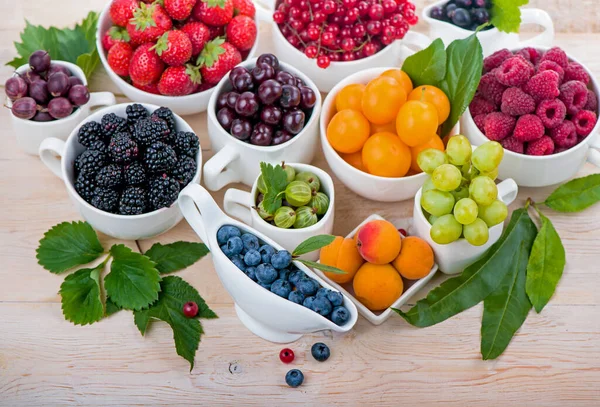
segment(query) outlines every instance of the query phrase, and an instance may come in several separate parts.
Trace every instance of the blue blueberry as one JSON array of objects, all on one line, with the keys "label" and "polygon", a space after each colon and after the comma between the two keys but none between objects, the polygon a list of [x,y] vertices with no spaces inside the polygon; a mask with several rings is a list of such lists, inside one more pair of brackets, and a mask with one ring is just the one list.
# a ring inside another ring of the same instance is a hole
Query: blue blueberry
[{"label": "blue blueberry", "polygon": [[315,299],[312,305],[311,309],[321,315],[325,317],[329,315],[332,311],[332,307],[333,308],[331,303],[328,299],[315,297]]},{"label": "blue blueberry", "polygon": [[252,234],[248,233],[246,233],[241,235],[241,238],[243,242],[244,248],[248,250],[258,250],[260,246],[259,242],[257,237]]},{"label": "blue blueberry", "polygon": [[309,296],[305,298],[302,304],[303,306],[312,310],[312,308],[315,298],[314,296]]},{"label": "blue blueberry", "polygon": [[320,287],[322,288],[319,288],[315,296],[318,298],[327,298],[327,296],[330,290],[324,287]]},{"label": "blue blueberry", "polygon": [[227,243],[228,240],[232,237],[240,237],[241,235],[241,231],[236,227],[228,225],[224,226],[223,226],[218,230],[217,235],[217,240],[219,244],[219,245],[223,245]]},{"label": "blue blueberry", "polygon": [[271,290],[271,284],[263,283],[262,284],[259,280],[258,284],[264,288],[269,291]]},{"label": "blue blueberry", "polygon": [[295,303],[302,305],[304,300],[305,300],[305,296],[300,292],[296,290],[297,291],[291,291],[288,297],[288,300]]},{"label": "blue blueberry", "polygon": [[331,319],[335,324],[339,326],[343,325],[349,320],[350,316],[350,314],[348,310],[343,306],[339,306],[335,308],[334,308],[331,315]]},{"label": "blue blueberry", "polygon": [[292,290],[292,288],[291,284],[287,281],[281,279],[277,279],[271,286],[271,292],[281,297],[286,298],[288,297]]},{"label": "blue blueberry", "polygon": [[332,306],[337,307],[342,305],[343,303],[343,295],[339,292],[330,290],[327,295],[327,299],[331,302]]},{"label": "blue blueberry", "polygon": [[254,281],[257,281],[256,274],[256,267],[246,267],[245,274]]},{"label": "blue blueberry", "polygon": [[330,356],[330,351],[329,347],[325,344],[320,342],[316,342],[311,348],[311,353],[315,360],[322,362],[327,360]]},{"label": "blue blueberry", "polygon": [[241,255],[244,256],[245,256],[245,254],[249,251],[245,248],[243,248],[241,252]]},{"label": "blue blueberry", "polygon": [[225,244],[221,246],[220,247],[222,251],[227,257],[231,257],[231,254],[227,248],[227,245]]},{"label": "blue blueberry", "polygon": [[235,266],[237,266],[240,270],[245,271],[246,267],[246,265],[242,256],[238,254],[236,254],[231,257],[231,260]]},{"label": "blue blueberry", "polygon": [[288,371],[285,377],[286,382],[289,386],[294,388],[299,386],[303,383],[304,377],[303,373],[300,370],[296,369],[291,369],[293,370]]},{"label": "blue blueberry", "polygon": [[248,250],[246,254],[244,256],[244,260],[247,266],[256,266],[261,263],[261,257],[258,251],[256,250]]},{"label": "blue blueberry", "polygon": [[314,296],[319,288],[319,284],[314,280],[309,278],[304,278],[300,280],[299,280],[297,284],[296,285],[297,289],[301,292],[306,296]]},{"label": "blue blueberry", "polygon": [[275,250],[274,248],[270,246],[265,244],[259,248],[259,253],[261,254],[263,263],[271,263],[271,258],[274,253],[275,255]]},{"label": "blue blueberry", "polygon": [[272,284],[278,277],[278,273],[272,265],[262,263],[264,264],[259,264],[256,268],[256,276],[259,282],[265,284]]},{"label": "blue blueberry", "polygon": [[284,280],[289,281],[290,270],[286,269],[283,269],[279,271],[279,279],[280,279]]},{"label": "blue blueberry", "polygon": [[232,255],[237,254],[241,254],[241,253],[243,249],[243,243],[240,237],[235,236],[228,239],[227,244],[227,249]]},{"label": "blue blueberry", "polygon": [[277,252],[271,257],[271,264],[277,269],[282,269],[286,268],[291,264],[292,258],[291,254],[287,251],[285,250],[281,250]]},{"label": "blue blueberry", "polygon": [[289,280],[292,284],[297,285],[298,282],[305,277],[305,273],[300,270],[294,270],[296,271],[291,271],[289,275]]}]

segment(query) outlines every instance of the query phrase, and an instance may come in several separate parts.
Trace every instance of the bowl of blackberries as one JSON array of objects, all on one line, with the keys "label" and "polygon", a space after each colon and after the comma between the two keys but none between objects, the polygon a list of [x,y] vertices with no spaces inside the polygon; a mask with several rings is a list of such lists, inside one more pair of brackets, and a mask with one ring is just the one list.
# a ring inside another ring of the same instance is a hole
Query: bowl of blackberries
[{"label": "bowl of blackberries", "polygon": [[164,232],[177,224],[183,218],[177,203],[179,191],[189,184],[199,182],[202,162],[201,151],[198,139],[189,125],[168,108],[145,104],[132,103],[117,105],[97,111],[76,128],[65,142],[55,138],[45,139],[40,148],[41,159],[53,172],[64,180],[69,195],[85,219],[96,229],[108,235],[121,239],[134,239],[147,238]]}]

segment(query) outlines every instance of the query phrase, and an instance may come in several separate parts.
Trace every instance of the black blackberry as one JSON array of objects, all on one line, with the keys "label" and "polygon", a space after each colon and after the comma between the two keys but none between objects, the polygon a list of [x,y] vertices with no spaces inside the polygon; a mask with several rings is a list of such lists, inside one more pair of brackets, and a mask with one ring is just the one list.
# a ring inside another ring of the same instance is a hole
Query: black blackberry
[{"label": "black blackberry", "polygon": [[142,146],[146,147],[155,142],[164,140],[170,131],[165,121],[160,119],[154,120],[150,118],[140,120],[135,124],[133,134],[134,139]]},{"label": "black blackberry", "polygon": [[171,206],[177,199],[180,189],[179,183],[174,179],[167,176],[167,174],[163,174],[150,180],[148,197],[151,208],[155,210],[158,209]]},{"label": "black blackberry", "polygon": [[74,184],[74,187],[76,191],[85,201],[90,202],[92,198],[94,190],[97,188],[93,179],[88,178],[82,174],[79,174]]},{"label": "black blackberry", "polygon": [[149,117],[149,114],[145,107],[140,104],[131,104],[126,107],[127,121],[130,127],[134,125],[138,120]]},{"label": "black blackberry", "polygon": [[175,150],[179,156],[187,156],[195,158],[198,152],[199,148],[199,142],[197,137],[194,133],[190,132],[185,132],[181,131],[176,133],[174,142],[174,146]]},{"label": "black blackberry", "polygon": [[89,148],[94,142],[103,140],[104,134],[102,130],[102,126],[97,122],[93,121],[83,124],[80,128],[78,134],[78,139],[79,143]]},{"label": "black blackberry", "polygon": [[95,207],[101,210],[108,212],[115,212],[118,206],[119,200],[119,193],[113,189],[107,188],[97,187],[94,192],[90,203]]},{"label": "black blackberry", "polygon": [[102,187],[109,188],[113,188],[117,187],[122,184],[123,180],[123,170],[121,166],[117,164],[109,164],[101,169],[96,175],[96,182],[97,186]]},{"label": "black blackberry", "polygon": [[127,120],[118,116],[114,113],[110,113],[103,116],[101,120],[101,124],[106,138],[108,141],[114,135],[123,131],[127,131]]},{"label": "black blackberry", "polygon": [[147,193],[145,189],[140,187],[130,186],[126,187],[121,196],[119,203],[119,213],[123,215],[137,215],[141,214],[145,212],[147,207]]},{"label": "black blackberry", "polygon": [[106,154],[108,154],[107,146],[106,146],[105,142],[101,140],[99,140],[92,142],[88,147],[89,150],[95,150],[100,151]]},{"label": "black blackberry", "polygon": [[178,181],[183,189],[192,180],[196,172],[197,168],[196,164],[196,160],[190,157],[181,157],[176,164],[172,172],[172,178]]},{"label": "black blackberry", "polygon": [[143,165],[139,162],[134,162],[125,166],[124,171],[124,179],[126,185],[135,185],[142,184],[146,182],[146,173]]},{"label": "black blackberry", "polygon": [[132,139],[128,133],[118,133],[111,138],[108,147],[108,154],[111,160],[119,164],[123,164],[128,163],[136,159],[139,154],[138,144]]},{"label": "black blackberry", "polygon": [[89,178],[96,174],[101,168],[105,165],[107,158],[106,154],[100,151],[96,150],[86,150],[77,157],[75,163],[75,168],[79,173],[84,175]]},{"label": "black blackberry", "polygon": [[175,119],[173,113],[169,108],[165,107],[161,107],[152,112],[152,117],[161,119],[165,121],[170,131],[170,138],[173,139],[176,132],[176,126]]},{"label": "black blackberry", "polygon": [[176,153],[172,147],[162,142],[154,142],[147,149],[144,158],[144,162],[148,170],[153,173],[170,171],[175,166],[177,159]]}]

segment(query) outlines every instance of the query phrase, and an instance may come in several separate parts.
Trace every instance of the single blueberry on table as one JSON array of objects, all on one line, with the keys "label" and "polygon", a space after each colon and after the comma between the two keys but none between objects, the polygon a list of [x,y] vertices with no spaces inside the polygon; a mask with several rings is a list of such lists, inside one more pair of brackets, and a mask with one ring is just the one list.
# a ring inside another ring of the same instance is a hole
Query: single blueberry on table
[{"label": "single blueberry on table", "polygon": [[246,267],[246,265],[243,258],[240,254],[236,254],[231,257],[231,260],[235,266],[239,268],[240,270],[245,271]]},{"label": "single blueberry on table", "polygon": [[343,303],[343,295],[339,292],[330,290],[327,295],[327,299],[331,302],[332,306],[337,307],[342,305]]},{"label": "single blueberry on table", "polygon": [[327,296],[330,290],[324,287],[320,287],[322,288],[319,288],[315,296],[318,298],[327,298]]},{"label": "single blueberry on table", "polygon": [[244,248],[248,250],[258,250],[260,246],[259,243],[258,238],[252,234],[248,233],[246,233],[241,235],[241,238],[243,242]]},{"label": "single blueberry on table", "polygon": [[331,302],[328,299],[321,297],[322,298],[316,297],[312,305],[312,310],[325,317],[329,315],[332,311],[332,306]]},{"label": "single blueberry on table", "polygon": [[227,248],[228,250],[232,255],[241,253],[243,249],[243,243],[240,237],[235,236],[230,238],[227,242]]},{"label": "single blueberry on table", "polygon": [[275,253],[275,249],[271,246],[264,244],[266,245],[262,245],[259,249],[259,253],[261,254],[263,263],[271,263],[271,258]]},{"label": "single blueberry on table", "polygon": [[285,377],[286,382],[289,386],[294,388],[299,386],[303,383],[304,377],[303,373],[300,370],[296,369],[291,369],[293,370],[288,371]]},{"label": "single blueberry on table", "polygon": [[288,298],[289,295],[292,289],[292,288],[291,284],[287,281],[281,279],[277,279],[271,286],[271,292],[272,292],[277,295],[284,298]]},{"label": "single blueberry on table", "polygon": [[279,271],[279,279],[280,279],[284,280],[289,281],[290,270],[286,269],[283,269]]},{"label": "single blueberry on table", "polygon": [[256,276],[259,282],[265,284],[272,284],[278,277],[278,273],[272,265],[261,263],[256,268]]},{"label": "single blueberry on table", "polygon": [[292,284],[297,285],[298,282],[305,277],[305,273],[300,270],[294,270],[296,271],[291,271],[289,275],[289,280]]},{"label": "single blueberry on table", "polygon": [[302,304],[303,306],[312,310],[312,307],[315,300],[315,297],[313,296],[307,296],[304,300]]},{"label": "single blueberry on table", "polygon": [[226,244],[228,240],[232,237],[240,237],[241,235],[241,231],[236,227],[228,225],[224,226],[223,226],[218,230],[217,235],[217,240],[220,246],[221,245]]},{"label": "single blueberry on table", "polygon": [[291,254],[287,251],[285,250],[281,250],[277,252],[271,257],[271,264],[277,269],[282,269],[286,268],[291,264],[292,258]]},{"label": "single blueberry on table", "polygon": [[335,324],[339,326],[343,325],[349,320],[350,316],[350,314],[348,310],[343,306],[339,306],[335,308],[334,308],[331,314],[331,319]]},{"label": "single blueberry on table", "polygon": [[247,266],[256,266],[260,264],[261,262],[261,256],[257,250],[248,250],[246,254],[244,256],[244,262],[245,262]]},{"label": "single blueberry on table", "polygon": [[227,248],[227,245],[225,244],[220,247],[222,251],[227,257],[231,257],[232,254],[231,254]]},{"label": "single blueberry on table", "polygon": [[329,347],[325,344],[321,342],[316,342],[311,348],[311,353],[315,360],[322,362],[327,360],[330,356],[330,351]]},{"label": "single blueberry on table", "polygon": [[302,305],[305,298],[305,297],[301,292],[297,291],[291,291],[288,297],[288,300],[297,304]]},{"label": "single blueberry on table", "polygon": [[250,267],[246,267],[246,268],[245,272],[248,277],[254,281],[257,281],[256,274],[256,268],[251,266]]},{"label": "single blueberry on table", "polygon": [[304,278],[300,280],[299,280],[297,284],[296,283],[296,288],[306,296],[314,296],[319,288],[319,284],[314,280],[309,278]]}]

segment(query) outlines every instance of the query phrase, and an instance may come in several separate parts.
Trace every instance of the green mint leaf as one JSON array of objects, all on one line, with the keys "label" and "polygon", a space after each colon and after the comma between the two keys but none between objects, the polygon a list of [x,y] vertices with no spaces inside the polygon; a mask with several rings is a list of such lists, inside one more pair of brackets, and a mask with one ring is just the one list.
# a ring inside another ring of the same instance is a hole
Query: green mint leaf
[{"label": "green mint leaf", "polygon": [[102,319],[104,315],[104,308],[101,297],[99,277],[104,267],[103,263],[92,270],[88,268],[79,270],[72,274],[66,277],[60,288],[59,294],[61,295],[62,310],[65,319],[77,325],[85,325],[94,323]]},{"label": "green mint leaf", "polygon": [[165,245],[156,243],[144,254],[156,263],[156,269],[162,274],[174,272],[189,267],[210,252],[206,245],[202,243],[180,242],[177,242]]},{"label": "green mint leaf", "polygon": [[111,264],[111,271],[105,278],[105,285],[106,293],[116,305],[125,309],[131,309],[138,310],[148,306],[152,303],[157,300],[160,289],[160,283],[161,278],[158,271],[155,267],[155,263],[146,256],[135,252],[123,245],[114,245],[110,250],[113,260]]},{"label": "green mint leaf", "polygon": [[287,176],[284,169],[279,165],[274,166],[265,162],[261,162],[260,166],[262,175],[267,191],[264,195],[263,203],[263,207],[266,212],[272,214],[281,206],[282,202],[281,192],[285,191],[288,183],[287,180]]},{"label": "green mint leaf", "polygon": [[[173,276],[166,276],[161,282],[161,289],[158,300],[147,309],[134,311],[134,321],[140,332],[144,335],[152,318],[166,322],[172,327],[177,353],[189,362],[191,371],[194,365],[194,357],[199,345],[200,337],[203,332],[202,326],[198,318],[217,318],[216,314],[208,307],[196,289],[179,277]],[[188,319],[183,313],[182,309],[184,304],[190,301],[196,302],[199,307],[198,317]]]},{"label": "green mint leaf", "polygon": [[53,273],[61,273],[76,266],[87,264],[100,256],[104,250],[98,239],[96,233],[90,225],[86,222],[65,222],[54,226],[44,234],[44,237],[40,240],[37,252],[38,263],[47,270]]},{"label": "green mint leaf", "polygon": [[446,51],[447,55],[447,68],[446,75],[440,86],[449,99],[451,107],[449,118],[443,123],[442,130],[442,137],[448,134],[456,124],[471,102],[474,96],[480,82],[483,65],[483,53],[481,45],[476,35],[474,34],[464,39],[453,41],[448,47]]},{"label": "green mint leaf", "polygon": [[494,0],[491,12],[491,24],[496,27],[500,31],[508,33],[518,33],[521,25],[521,12],[519,7],[523,6],[529,3],[529,0]]},{"label": "green mint leaf", "polygon": [[444,79],[446,72],[446,53],[443,41],[438,38],[428,47],[408,57],[404,62],[401,69],[408,74],[412,81],[414,86],[429,85],[439,86],[439,83]]},{"label": "green mint leaf", "polygon": [[105,308],[105,316],[110,316],[119,311],[123,309],[122,308],[116,305],[109,296],[106,297]]},{"label": "green mint leaf", "polygon": [[518,209],[513,212],[510,222],[500,239],[490,248],[482,258],[468,267],[458,276],[447,280],[438,287],[429,292],[425,299],[418,301],[416,305],[406,312],[397,309],[393,309],[410,324],[419,327],[432,326],[476,305],[496,290],[505,277],[513,261],[514,255],[523,242],[534,238],[537,231],[535,226],[525,209]]},{"label": "green mint leaf", "polygon": [[540,313],[554,293],[557,285],[563,273],[566,262],[565,250],[561,240],[551,221],[540,212],[538,211],[542,224],[533,246],[527,267],[527,276],[526,291],[536,311]]},{"label": "green mint leaf", "polygon": [[326,272],[334,274],[346,274],[348,273],[344,271],[335,267],[330,266],[322,264],[317,262],[301,259],[296,259],[296,261],[298,261],[309,267],[317,269]]},{"label": "green mint leaf", "polygon": [[294,250],[292,254],[294,256],[300,256],[304,254],[318,250],[330,244],[334,241],[336,237],[331,235],[318,235],[309,238],[298,245]]},{"label": "green mint leaf", "polygon": [[577,178],[570,181],[557,188],[546,200],[544,204],[555,211],[564,212],[579,212],[591,206],[600,201],[600,174],[592,174],[585,177]]},{"label": "green mint leaf", "polygon": [[525,288],[529,255],[533,243],[533,239],[522,241],[520,247],[514,255],[512,263],[504,279],[498,288],[484,300],[484,307],[481,331],[481,352],[483,360],[495,359],[503,353],[514,335],[524,322],[532,306],[527,296]]}]

